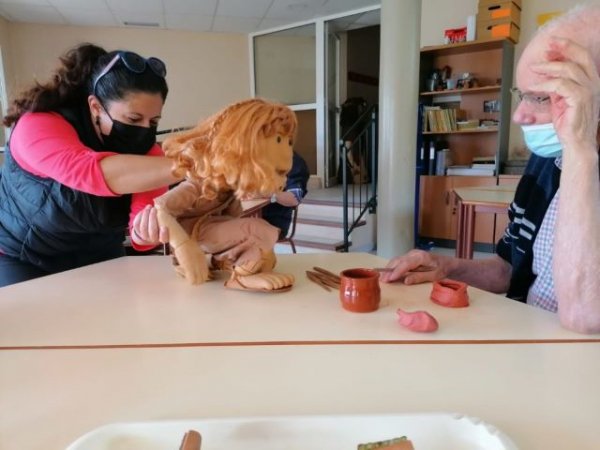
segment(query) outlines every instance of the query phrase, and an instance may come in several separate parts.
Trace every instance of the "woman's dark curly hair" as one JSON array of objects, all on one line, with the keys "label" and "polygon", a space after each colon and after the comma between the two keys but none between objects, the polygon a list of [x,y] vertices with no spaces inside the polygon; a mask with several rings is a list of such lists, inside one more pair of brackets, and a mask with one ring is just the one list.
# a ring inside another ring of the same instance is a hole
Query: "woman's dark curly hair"
[{"label": "woman's dark curly hair", "polygon": [[[37,82],[11,102],[7,115],[3,119],[4,126],[11,127],[25,112],[42,112],[55,111],[61,108],[78,106],[82,104],[92,92],[93,82],[115,55],[118,51],[109,52],[94,44],[84,43],[66,52],[60,59],[60,64],[48,82],[44,84]],[[148,67],[141,73],[136,73],[127,69],[122,61],[118,61],[97,83],[95,95],[105,104],[110,101],[123,99],[126,95],[132,92],[138,92],[159,93],[164,101],[169,91],[165,79],[157,75]]]}]

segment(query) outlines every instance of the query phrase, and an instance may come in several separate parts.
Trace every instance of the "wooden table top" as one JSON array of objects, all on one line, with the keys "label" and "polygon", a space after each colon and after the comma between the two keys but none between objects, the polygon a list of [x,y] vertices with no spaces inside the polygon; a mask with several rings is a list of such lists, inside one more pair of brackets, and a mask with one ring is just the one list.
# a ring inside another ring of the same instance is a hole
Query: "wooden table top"
[{"label": "wooden table top", "polygon": [[100,426],[124,422],[232,417],[440,412],[459,413],[480,418],[505,432],[520,449],[565,450],[597,450],[598,443],[600,344],[594,343],[569,343],[565,344],[361,345],[279,346],[137,349],[30,350],[0,351],[0,448],[31,450],[63,449],[80,436]]},{"label": "wooden table top", "polygon": [[[306,278],[305,271],[318,266],[337,272],[352,267],[383,267],[388,261],[375,255],[360,253],[279,255],[277,271],[294,274],[296,282],[292,290],[285,293],[269,294],[246,292],[224,288],[222,279],[194,286],[177,277],[172,267],[170,258],[165,256],[131,256],[33,280],[0,289],[0,348],[31,347],[172,346],[181,345],[213,345],[315,343],[492,341],[515,342],[600,340],[600,336],[581,335],[561,328],[555,314],[471,287],[469,291],[471,305],[467,308],[445,308],[429,301],[432,284],[410,286],[381,283],[382,301],[379,311],[364,314],[348,312],[341,307],[337,291],[327,292]],[[426,310],[438,319],[440,327],[436,333],[414,333],[397,324],[396,311],[399,307],[407,311]]]},{"label": "wooden table top", "polygon": [[454,191],[461,201],[465,204],[476,204],[495,205],[503,207],[508,207],[514,198],[515,190],[515,186],[498,185],[498,186],[467,187],[454,189]]}]

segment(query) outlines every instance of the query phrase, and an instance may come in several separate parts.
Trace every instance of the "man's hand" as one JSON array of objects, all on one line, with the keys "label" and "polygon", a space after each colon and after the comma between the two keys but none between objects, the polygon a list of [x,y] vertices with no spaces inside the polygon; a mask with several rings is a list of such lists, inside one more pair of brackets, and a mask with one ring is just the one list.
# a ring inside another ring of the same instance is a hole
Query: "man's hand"
[{"label": "man's hand", "polygon": [[556,37],[551,37],[542,62],[532,65],[531,70],[542,76],[545,80],[529,88],[535,91],[549,93],[551,98],[551,110],[553,123],[563,146],[563,153],[566,154],[570,151],[584,151],[597,152],[597,145],[596,141],[600,104],[600,78],[590,52],[569,39]]},{"label": "man's hand", "polygon": [[383,282],[388,282],[401,281],[408,285],[440,280],[449,276],[452,258],[447,257],[420,250],[412,250],[406,254],[392,259],[387,264],[386,268],[394,270],[382,273],[380,279]]},{"label": "man's hand", "polygon": [[290,207],[294,207],[298,205],[298,201],[296,197],[292,192],[284,191],[283,192],[279,192],[275,194],[277,202],[278,203],[284,206]]}]

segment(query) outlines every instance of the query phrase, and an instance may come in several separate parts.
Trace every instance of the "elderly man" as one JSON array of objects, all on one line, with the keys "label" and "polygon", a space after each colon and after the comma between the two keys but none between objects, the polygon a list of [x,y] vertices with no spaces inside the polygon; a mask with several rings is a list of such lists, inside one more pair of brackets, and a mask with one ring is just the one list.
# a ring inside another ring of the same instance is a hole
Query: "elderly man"
[{"label": "elderly man", "polygon": [[[557,313],[563,327],[584,333],[600,332],[600,184],[598,154],[598,130],[600,95],[600,35],[597,30],[600,19],[600,5],[588,5],[575,8],[540,28],[525,49],[517,65],[515,93],[519,102],[512,119],[522,127],[525,142],[532,154],[509,210],[510,223],[497,246],[497,254],[488,259],[476,261],[452,258],[416,250],[391,260],[388,264],[394,271],[382,275],[382,281],[392,282],[402,278],[407,285],[449,277],[492,292],[505,293],[510,297]],[[421,264],[433,268],[428,272],[411,272]]]}]

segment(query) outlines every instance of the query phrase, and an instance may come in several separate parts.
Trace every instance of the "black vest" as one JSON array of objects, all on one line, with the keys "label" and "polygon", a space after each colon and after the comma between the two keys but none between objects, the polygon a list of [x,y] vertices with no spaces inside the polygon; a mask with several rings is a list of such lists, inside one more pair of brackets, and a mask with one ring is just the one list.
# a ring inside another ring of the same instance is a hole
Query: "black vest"
[{"label": "black vest", "polygon": [[[131,200],[130,194],[117,197],[100,197],[72,189],[52,179],[38,177],[20,167],[10,154],[10,142],[6,149],[4,165],[0,173],[0,252],[36,266],[51,273],[58,272],[117,257],[124,255],[123,243],[125,230],[128,223]],[[102,151],[101,144],[93,128],[88,107],[86,103],[81,108],[60,111],[61,115],[75,128],[82,143],[96,151]],[[18,133],[18,122],[15,127]]]}]

